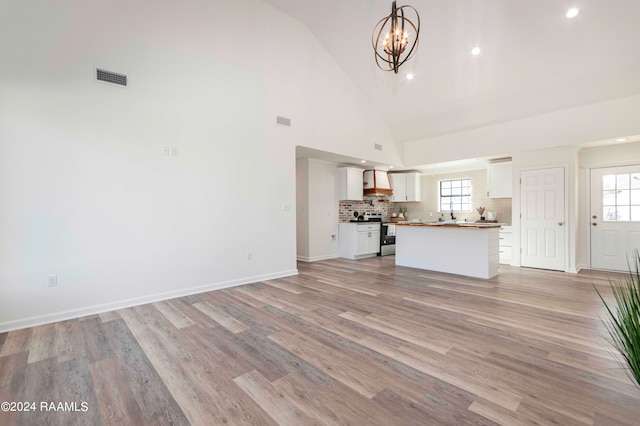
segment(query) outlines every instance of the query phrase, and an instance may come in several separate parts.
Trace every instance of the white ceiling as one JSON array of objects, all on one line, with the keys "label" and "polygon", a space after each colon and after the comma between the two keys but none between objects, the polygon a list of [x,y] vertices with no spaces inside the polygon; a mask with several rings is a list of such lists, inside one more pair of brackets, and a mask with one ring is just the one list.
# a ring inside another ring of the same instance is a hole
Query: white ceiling
[{"label": "white ceiling", "polygon": [[[640,93],[640,0],[415,0],[399,1],[398,6],[409,4],[418,10],[421,19],[420,42],[417,55],[403,66],[398,75],[380,70],[375,65],[371,40],[372,31],[377,21],[390,13],[392,0],[264,0],[303,22],[325,47],[337,62],[383,114],[398,142],[415,140]],[[573,6],[580,8],[580,14],[570,21],[564,14]],[[474,45],[482,48],[482,54],[474,58],[469,52]],[[409,71],[416,76],[411,82],[404,78]]]}]

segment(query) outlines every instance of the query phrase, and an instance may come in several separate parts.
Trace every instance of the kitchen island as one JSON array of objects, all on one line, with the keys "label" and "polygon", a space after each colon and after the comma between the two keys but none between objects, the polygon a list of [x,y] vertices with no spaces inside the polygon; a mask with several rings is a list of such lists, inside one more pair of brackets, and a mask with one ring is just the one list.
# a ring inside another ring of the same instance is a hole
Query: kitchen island
[{"label": "kitchen island", "polygon": [[498,275],[499,253],[499,224],[481,224],[467,223],[457,224],[439,223],[411,224],[398,224],[396,228],[396,248],[395,261],[396,265],[487,279]]}]

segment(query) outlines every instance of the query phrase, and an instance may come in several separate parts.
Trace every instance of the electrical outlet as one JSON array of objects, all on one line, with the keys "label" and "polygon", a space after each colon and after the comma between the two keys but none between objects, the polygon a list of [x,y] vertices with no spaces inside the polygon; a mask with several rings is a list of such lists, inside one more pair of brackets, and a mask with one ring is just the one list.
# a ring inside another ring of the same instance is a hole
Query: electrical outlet
[{"label": "electrical outlet", "polygon": [[177,155],[177,147],[171,147],[170,150],[170,155],[176,157]]},{"label": "electrical outlet", "polygon": [[246,253],[246,260],[248,261],[252,260],[252,252],[248,251]]},{"label": "electrical outlet", "polygon": [[331,237],[331,238],[334,242],[336,239],[336,234],[332,234]]},{"label": "electrical outlet", "polygon": [[47,277],[47,286],[50,287],[56,287],[57,285],[57,275],[51,275]]}]

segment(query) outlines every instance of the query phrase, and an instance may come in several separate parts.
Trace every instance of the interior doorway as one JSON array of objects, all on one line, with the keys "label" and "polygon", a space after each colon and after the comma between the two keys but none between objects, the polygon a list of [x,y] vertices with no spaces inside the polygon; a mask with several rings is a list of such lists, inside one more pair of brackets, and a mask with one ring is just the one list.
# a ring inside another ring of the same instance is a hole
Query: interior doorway
[{"label": "interior doorway", "polygon": [[563,167],[522,171],[520,176],[521,196],[521,266],[564,271],[565,267],[566,237],[565,200],[565,171]]}]

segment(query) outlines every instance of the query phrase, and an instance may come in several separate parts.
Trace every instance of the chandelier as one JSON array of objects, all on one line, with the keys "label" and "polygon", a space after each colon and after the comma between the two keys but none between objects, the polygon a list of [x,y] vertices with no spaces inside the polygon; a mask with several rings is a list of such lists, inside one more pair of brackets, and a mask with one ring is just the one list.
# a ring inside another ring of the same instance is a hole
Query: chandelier
[{"label": "chandelier", "polygon": [[[417,10],[411,6],[406,5],[397,8],[395,0],[392,2],[392,9],[391,14],[380,20],[375,27],[372,36],[372,40],[376,63],[380,69],[387,71],[393,70],[397,75],[399,67],[405,63],[415,53],[418,43],[418,38],[420,26],[420,19]],[[415,15],[415,23],[405,16],[405,8],[409,13],[411,9]],[[413,33],[406,32],[407,30],[412,31]]]}]

